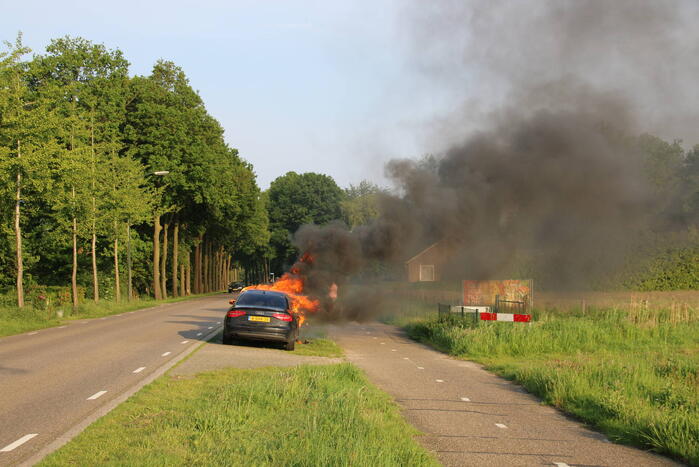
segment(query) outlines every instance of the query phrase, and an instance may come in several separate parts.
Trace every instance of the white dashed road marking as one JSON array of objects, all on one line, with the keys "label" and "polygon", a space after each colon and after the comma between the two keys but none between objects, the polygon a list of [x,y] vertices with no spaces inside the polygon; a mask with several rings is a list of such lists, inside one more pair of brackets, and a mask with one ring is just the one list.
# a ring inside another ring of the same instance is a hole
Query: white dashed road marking
[{"label": "white dashed road marking", "polygon": [[65,325],[57,327],[57,329],[61,329],[66,327],[68,326]]},{"label": "white dashed road marking", "polygon": [[185,340],[180,343],[182,344],[186,344],[190,341],[187,340]]},{"label": "white dashed road marking", "polygon": [[34,335],[38,334],[38,331],[36,331],[28,333],[28,335]]},{"label": "white dashed road marking", "polygon": [[197,336],[201,336],[202,335],[201,331],[200,333],[197,333]]},{"label": "white dashed road marking", "polygon": [[165,357],[171,354],[172,353],[168,351],[168,352],[163,353],[162,356],[163,357]]},{"label": "white dashed road marking", "polygon": [[211,326],[207,328],[209,329],[209,330],[214,328]]},{"label": "white dashed road marking", "polygon": [[570,466],[566,463],[560,462],[554,462],[553,464],[558,467],[568,467]]},{"label": "white dashed road marking", "polygon": [[424,367],[418,366],[417,369],[422,370],[424,370]]},{"label": "white dashed road marking", "polygon": [[28,434],[22,437],[10,444],[0,449],[0,452],[9,452],[20,446],[38,435],[39,434],[36,433],[32,434]]},{"label": "white dashed road marking", "polygon": [[461,400],[465,402],[469,402],[470,400],[469,398],[465,397],[461,397]]},{"label": "white dashed road marking", "polygon": [[499,428],[503,429],[507,428],[507,426],[503,424],[499,423],[496,423],[495,426],[497,426]]},{"label": "white dashed road marking", "polygon": [[409,357],[403,357],[404,360],[409,360]]},{"label": "white dashed road marking", "polygon": [[443,383],[444,381],[445,380],[438,379],[434,380],[439,383]]},{"label": "white dashed road marking", "polygon": [[384,345],[385,345],[385,342],[382,342],[379,344]]},{"label": "white dashed road marking", "polygon": [[87,400],[94,400],[100,397],[106,393],[108,391],[104,390],[102,391],[100,391],[87,398]]},{"label": "white dashed road marking", "polygon": [[391,349],[392,352],[396,352],[398,350],[395,349]]},{"label": "white dashed road marking", "polygon": [[132,372],[134,373],[139,373],[145,369],[147,367],[141,367],[137,368],[137,369]]}]

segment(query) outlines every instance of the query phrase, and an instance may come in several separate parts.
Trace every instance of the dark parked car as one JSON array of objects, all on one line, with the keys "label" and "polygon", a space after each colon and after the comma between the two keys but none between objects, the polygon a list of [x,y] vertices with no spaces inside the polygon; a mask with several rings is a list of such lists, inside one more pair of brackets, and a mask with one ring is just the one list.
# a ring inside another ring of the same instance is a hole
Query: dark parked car
[{"label": "dark parked car", "polygon": [[298,318],[291,313],[289,299],[284,293],[271,291],[251,289],[241,293],[236,301],[231,300],[232,306],[228,311],[224,321],[223,344],[231,344],[237,339],[247,339],[280,342],[284,344],[286,350],[294,350],[295,344],[299,331]]},{"label": "dark parked car", "polygon": [[243,282],[231,282],[228,286],[228,293],[240,292],[245,286]]}]

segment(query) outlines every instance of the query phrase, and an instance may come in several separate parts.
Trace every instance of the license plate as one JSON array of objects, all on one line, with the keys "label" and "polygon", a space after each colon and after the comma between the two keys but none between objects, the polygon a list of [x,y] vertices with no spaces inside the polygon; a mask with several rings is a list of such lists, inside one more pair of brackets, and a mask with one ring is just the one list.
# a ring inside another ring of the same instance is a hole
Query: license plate
[{"label": "license plate", "polygon": [[249,316],[249,321],[264,322],[270,322],[271,320],[271,318],[270,317],[258,316]]}]

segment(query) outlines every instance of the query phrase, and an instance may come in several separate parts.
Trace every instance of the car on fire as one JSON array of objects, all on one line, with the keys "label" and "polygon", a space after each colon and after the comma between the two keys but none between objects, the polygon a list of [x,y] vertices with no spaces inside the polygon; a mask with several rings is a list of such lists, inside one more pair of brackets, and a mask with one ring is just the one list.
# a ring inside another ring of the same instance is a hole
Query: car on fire
[{"label": "car on fire", "polygon": [[283,343],[286,350],[293,350],[299,333],[299,319],[291,311],[290,301],[287,295],[281,292],[253,289],[249,289],[242,292],[236,300],[230,300],[231,305],[224,319],[223,344],[232,344],[237,340],[250,340],[269,341]]}]

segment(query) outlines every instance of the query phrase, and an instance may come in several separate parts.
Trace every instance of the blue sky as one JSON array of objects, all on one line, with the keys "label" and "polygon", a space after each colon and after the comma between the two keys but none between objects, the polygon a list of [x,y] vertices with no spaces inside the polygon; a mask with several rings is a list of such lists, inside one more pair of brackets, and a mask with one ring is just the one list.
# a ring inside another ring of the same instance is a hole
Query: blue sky
[{"label": "blue sky", "polygon": [[131,74],[148,74],[157,58],[172,60],[184,69],[193,87],[200,92],[210,113],[223,124],[229,144],[237,149],[253,164],[263,189],[275,178],[291,170],[299,172],[313,171],[329,174],[343,187],[366,178],[383,184],[383,163],[392,157],[412,157],[431,151],[422,124],[449,110],[450,100],[439,93],[411,63],[404,17],[400,1],[197,1],[104,2],[82,1],[13,2],[4,5],[0,23],[1,39],[13,40],[18,31],[23,31],[25,44],[40,54],[51,39],[65,35],[78,36],[122,50],[131,63]]}]

